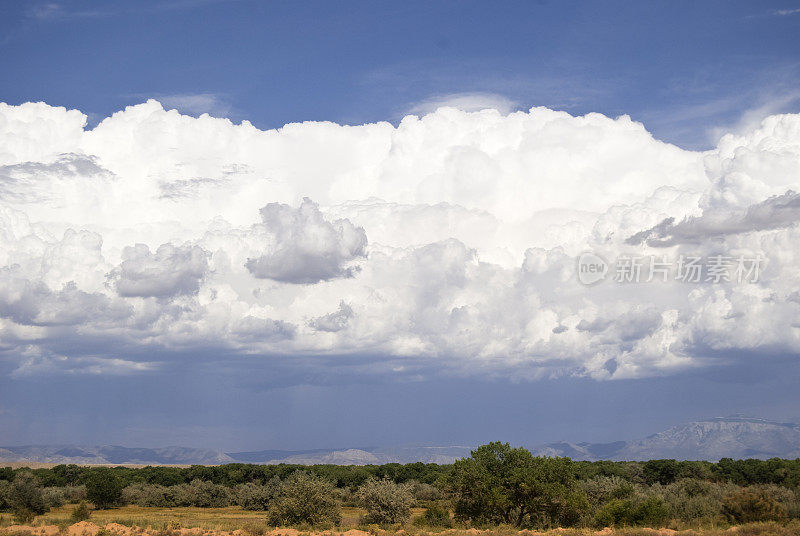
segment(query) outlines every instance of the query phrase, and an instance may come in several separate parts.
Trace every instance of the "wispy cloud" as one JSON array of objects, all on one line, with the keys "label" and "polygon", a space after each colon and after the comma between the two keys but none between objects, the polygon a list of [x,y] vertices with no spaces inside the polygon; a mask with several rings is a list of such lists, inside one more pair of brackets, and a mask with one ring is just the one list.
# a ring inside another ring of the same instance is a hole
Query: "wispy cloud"
[{"label": "wispy cloud", "polygon": [[101,17],[109,13],[99,10],[71,10],[58,3],[53,2],[49,2],[32,6],[26,14],[31,18],[43,21],[54,20],[89,18]]},{"label": "wispy cloud", "polygon": [[798,9],[792,9],[776,10],[772,12],[774,15],[781,16],[788,16],[793,15],[800,14],[800,8],[796,8]]},{"label": "wispy cloud", "polygon": [[729,133],[740,134],[753,130],[768,116],[783,113],[796,113],[800,108],[800,93],[797,89],[797,83],[800,78],[800,63],[791,62],[753,71],[748,78],[725,76],[720,78],[700,73],[694,78],[674,80],[665,87],[664,104],[631,114],[634,118],[641,121],[660,138],[694,150],[706,150],[716,145],[722,135]]},{"label": "wispy cloud", "polygon": [[174,0],[152,4],[138,3],[124,3],[117,5],[106,4],[100,9],[85,10],[81,9],[74,9],[67,3],[48,2],[35,4],[27,10],[27,17],[42,21],[51,21],[108,17],[138,13],[159,12],[195,8],[226,1],[230,2],[236,0]]}]

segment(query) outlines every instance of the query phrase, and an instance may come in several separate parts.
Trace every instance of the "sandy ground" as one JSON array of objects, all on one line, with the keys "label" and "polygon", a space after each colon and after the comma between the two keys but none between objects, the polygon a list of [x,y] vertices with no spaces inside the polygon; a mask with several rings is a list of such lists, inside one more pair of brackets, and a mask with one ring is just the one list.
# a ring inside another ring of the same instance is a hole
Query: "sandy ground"
[{"label": "sandy ground", "polygon": [[[180,528],[169,530],[146,529],[139,527],[131,527],[115,523],[100,525],[87,521],[83,521],[64,528],[54,525],[31,526],[27,525],[16,525],[0,528],[0,536],[21,536],[26,533],[32,536],[95,536],[102,529],[101,536],[389,536],[412,536],[402,529],[395,532],[390,532],[379,530],[374,533],[355,529],[340,531],[304,532],[291,528],[278,528],[267,531],[262,534],[255,534],[241,529],[232,531],[210,530],[198,528]],[[691,531],[677,531],[669,529],[650,529],[644,528],[615,530],[608,528],[599,531],[567,529],[560,529],[544,532],[523,530],[511,533],[520,536],[536,536],[540,535],[555,536],[561,535],[566,536],[629,536],[685,536],[709,534],[723,534],[733,536],[738,533],[745,534],[736,527],[722,531],[699,532]],[[413,532],[414,536],[490,536],[499,531],[471,529],[448,529],[440,532],[429,533],[423,531]],[[767,536],[772,533],[759,531],[753,534]],[[781,531],[774,534],[788,534]],[[505,536],[508,531],[502,531]]]}]

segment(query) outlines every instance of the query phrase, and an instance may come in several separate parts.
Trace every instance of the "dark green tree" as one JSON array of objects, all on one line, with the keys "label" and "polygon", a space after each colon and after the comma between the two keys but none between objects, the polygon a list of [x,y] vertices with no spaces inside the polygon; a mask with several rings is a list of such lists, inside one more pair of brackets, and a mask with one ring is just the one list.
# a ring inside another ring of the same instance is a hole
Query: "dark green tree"
[{"label": "dark green tree", "polygon": [[471,453],[471,457],[455,462],[450,478],[449,486],[455,497],[455,514],[457,519],[478,524],[510,524],[520,527],[545,528],[555,526],[569,526],[578,523],[581,511],[588,505],[583,492],[577,487],[572,463],[569,458],[535,457],[524,448],[512,448],[506,443],[495,442],[480,447]]},{"label": "dark green tree", "polygon": [[87,498],[92,502],[97,509],[105,509],[119,504],[122,496],[122,492],[124,485],[122,481],[112,469],[108,468],[94,468],[84,476],[84,483],[86,487]]},{"label": "dark green tree", "polygon": [[651,485],[657,483],[664,485],[669,484],[675,481],[680,471],[680,463],[673,459],[648,460],[643,466],[643,473],[646,483]]}]

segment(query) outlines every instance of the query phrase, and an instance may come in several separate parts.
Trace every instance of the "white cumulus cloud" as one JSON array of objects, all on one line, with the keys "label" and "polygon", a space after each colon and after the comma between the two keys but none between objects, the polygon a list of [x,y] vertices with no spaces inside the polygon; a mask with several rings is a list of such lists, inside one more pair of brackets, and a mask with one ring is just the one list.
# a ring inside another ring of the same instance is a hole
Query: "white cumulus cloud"
[{"label": "white cumulus cloud", "polygon": [[[119,111],[89,131],[82,112],[35,103],[0,107],[0,358],[15,362],[17,373],[147,374],[159,370],[161,362],[193,355],[246,356],[256,362],[297,356],[294,367],[355,367],[364,373],[477,375],[520,378],[583,375],[599,379],[636,378],[757,358],[765,353],[799,354],[800,241],[796,192],[800,189],[800,115],[772,115],[751,131],[723,136],[715,150],[690,152],[658,140],[629,117],[575,116],[543,108],[520,111],[445,107],[399,122],[346,126],[325,122],[305,122],[267,131],[209,116],[189,117],[151,101]],[[603,258],[696,255],[758,256],[765,261],[758,281],[614,283],[584,286],[576,279],[576,257],[587,250]]]}]

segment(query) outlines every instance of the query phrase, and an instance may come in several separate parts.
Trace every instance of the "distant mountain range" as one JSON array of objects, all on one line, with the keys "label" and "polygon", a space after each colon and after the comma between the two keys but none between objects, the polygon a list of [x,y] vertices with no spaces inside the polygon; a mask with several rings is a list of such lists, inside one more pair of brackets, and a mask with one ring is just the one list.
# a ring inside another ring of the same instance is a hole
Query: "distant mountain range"
[{"label": "distant mountain range", "polygon": [[[724,457],[737,458],[800,458],[800,425],[735,415],[730,417],[715,418],[683,424],[639,440],[604,443],[581,443],[561,442],[528,447],[535,455],[566,456],[576,460],[641,460],[671,458],[686,460],[717,460]],[[295,464],[327,464],[354,465],[420,462],[446,464],[469,455],[474,446],[423,446],[377,447],[354,449],[324,449],[295,451],[273,450],[225,453],[213,450],[181,447],[149,448],[131,448],[115,446],[28,446],[0,447],[0,463],[6,462],[99,464],[184,465],[196,464],[213,465],[238,462],[264,464],[290,463]]]},{"label": "distant mountain range", "polygon": [[180,447],[150,448],[131,448],[116,446],[89,446],[58,445],[54,446],[26,446],[0,447],[0,464],[14,462],[69,464],[136,465],[213,465],[233,463],[276,464],[280,463],[309,465],[318,464],[357,465],[418,462],[447,464],[471,454],[472,446],[392,447],[335,450],[331,449],[304,450],[298,451],[270,450],[247,452],[226,453],[214,450]]},{"label": "distant mountain range", "polygon": [[723,457],[768,459],[774,457],[794,459],[800,457],[800,425],[793,423],[784,423],[737,415],[727,417],[715,418],[679,425],[639,440],[599,444],[585,443],[555,443],[531,449],[536,455],[567,456],[577,460],[638,460],[659,459],[704,460],[716,461]]},{"label": "distant mountain range", "polygon": [[193,464],[212,465],[232,463],[236,460],[224,453],[212,450],[182,447],[144,448],[132,448],[116,446],[91,446],[58,445],[54,446],[24,446],[0,447],[0,462],[24,462],[70,464],[134,464],[157,465],[176,465]]}]

